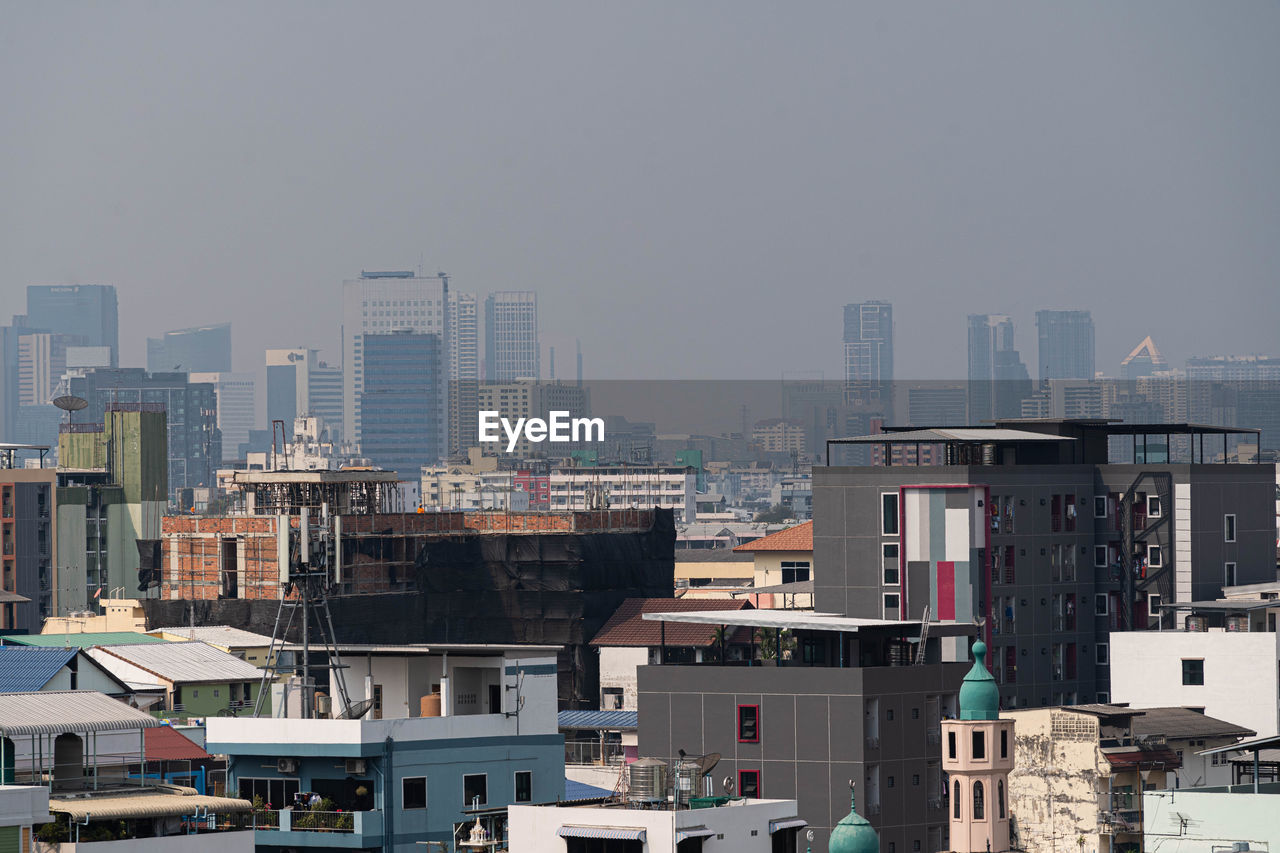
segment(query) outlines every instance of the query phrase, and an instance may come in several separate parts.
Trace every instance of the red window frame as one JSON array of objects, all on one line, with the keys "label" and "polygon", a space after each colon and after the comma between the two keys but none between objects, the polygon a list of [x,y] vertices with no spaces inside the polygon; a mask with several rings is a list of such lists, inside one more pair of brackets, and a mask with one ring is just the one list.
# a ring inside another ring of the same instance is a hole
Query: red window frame
[{"label": "red window frame", "polygon": [[[756,770],[739,770],[738,777],[738,793],[740,797],[762,798],[762,794],[760,782],[760,771]],[[746,779],[749,777],[754,780],[754,793],[750,794],[746,793]]]},{"label": "red window frame", "polygon": [[[742,743],[760,743],[760,706],[757,704],[739,704],[737,707],[737,742]],[[743,738],[743,713],[744,709],[752,709],[754,716],[754,724],[755,734],[754,738]]]}]

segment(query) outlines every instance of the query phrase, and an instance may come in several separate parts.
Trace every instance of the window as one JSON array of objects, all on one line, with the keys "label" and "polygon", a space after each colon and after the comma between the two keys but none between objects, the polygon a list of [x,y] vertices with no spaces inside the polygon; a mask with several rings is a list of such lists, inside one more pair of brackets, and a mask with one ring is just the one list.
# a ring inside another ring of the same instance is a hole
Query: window
[{"label": "window", "polygon": [[1109,692],[1105,691],[1099,691],[1097,695],[1097,702],[1100,704],[1109,704]]},{"label": "window", "polygon": [[373,719],[382,719],[382,685],[378,684],[373,684],[373,704],[370,713]]},{"label": "window", "polygon": [[891,535],[896,536],[899,532],[898,526],[899,520],[899,497],[897,493],[882,493],[882,533],[887,536]]},{"label": "window", "polygon": [[468,774],[463,776],[464,790],[464,803],[467,808],[474,805],[487,805],[487,774]]},{"label": "window", "polygon": [[603,698],[602,707],[607,710],[621,710],[623,707],[623,688],[617,687],[606,687],[602,689]]},{"label": "window", "polygon": [[920,774],[912,774],[912,786],[919,786],[920,782]]},{"label": "window", "polygon": [[1108,601],[1108,596],[1104,593],[1095,594],[1095,615],[1101,616],[1105,616],[1109,614]]},{"label": "window", "polygon": [[886,559],[890,559],[897,560],[899,557],[899,545],[896,543],[885,543],[883,546],[883,557]]},{"label": "window", "polygon": [[1228,514],[1224,516],[1224,542],[1236,542],[1236,515],[1232,514]]},{"label": "window", "polygon": [[982,781],[975,781],[973,788],[973,816],[974,820],[984,820],[985,807],[984,798],[984,787]]},{"label": "window", "polygon": [[1008,729],[1001,729],[1000,734],[1000,755],[1001,759],[1006,759],[1008,756]]},{"label": "window", "polygon": [[1160,517],[1162,509],[1160,498],[1158,495],[1148,495],[1146,503],[1147,515],[1151,518]]},{"label": "window", "polygon": [[1109,647],[1108,643],[1098,643],[1095,648],[1095,660],[1098,665],[1109,665]]},{"label": "window", "polygon": [[1182,659],[1182,681],[1183,685],[1204,685],[1204,659]]},{"label": "window", "polygon": [[300,791],[300,782],[298,778],[252,778],[240,777],[238,781],[238,794],[241,799],[252,801],[255,796],[260,797],[267,808],[280,809],[292,803],[294,795]]},{"label": "window", "polygon": [[900,582],[899,575],[899,569],[896,565],[891,567],[886,565],[883,570],[883,581],[886,586],[898,586]]},{"label": "window", "polygon": [[953,730],[948,733],[948,758],[953,760],[957,758],[957,741],[956,734]]},{"label": "window", "polygon": [[515,774],[515,801],[518,803],[527,803],[532,801],[532,771],[517,771]]},{"label": "window", "polygon": [[1005,819],[1006,815],[1005,806],[1005,793],[1002,779],[997,781],[998,819]]},{"label": "window", "polygon": [[198,698],[199,696],[199,692],[198,688],[193,688],[192,691],[192,698]]},{"label": "window", "polygon": [[1108,552],[1107,546],[1103,545],[1094,545],[1094,563],[1095,567],[1106,567],[1108,564],[1107,560]]},{"label": "window", "polygon": [[1236,570],[1237,564],[1234,562],[1228,562],[1224,564],[1224,586],[1236,586]]},{"label": "window", "polygon": [[1108,514],[1107,496],[1103,495],[1094,497],[1094,518],[1106,518]]},{"label": "window", "polygon": [[782,583],[790,583],[808,581],[810,578],[810,563],[807,561],[781,561],[781,567]]},{"label": "window", "polygon": [[426,777],[403,777],[402,782],[402,808],[406,810],[413,809],[426,809]]},{"label": "window", "polygon": [[974,760],[985,760],[985,739],[984,732],[980,731],[972,731],[971,756]]},{"label": "window", "polygon": [[920,709],[917,707],[913,707],[911,710],[911,719],[918,720],[920,716]]},{"label": "window", "polygon": [[1152,568],[1160,568],[1162,565],[1162,555],[1161,546],[1157,545],[1149,545],[1147,550],[1148,556],[1148,565]]},{"label": "window", "polygon": [[883,597],[884,608],[886,612],[898,613],[900,608],[900,596],[895,593],[886,593]]},{"label": "window", "polygon": [[895,716],[893,709],[886,709],[886,721],[893,721]]},{"label": "window", "polygon": [[895,787],[895,777],[892,775],[888,775],[887,780],[886,787],[891,789]]},{"label": "window", "polygon": [[743,743],[759,743],[759,705],[739,705],[737,710],[738,742]]},{"label": "window", "polygon": [[961,790],[959,780],[953,782],[953,819],[960,819],[961,815]]},{"label": "window", "polygon": [[739,783],[738,788],[739,796],[746,798],[760,798],[760,788],[759,771],[753,770],[739,770]]}]

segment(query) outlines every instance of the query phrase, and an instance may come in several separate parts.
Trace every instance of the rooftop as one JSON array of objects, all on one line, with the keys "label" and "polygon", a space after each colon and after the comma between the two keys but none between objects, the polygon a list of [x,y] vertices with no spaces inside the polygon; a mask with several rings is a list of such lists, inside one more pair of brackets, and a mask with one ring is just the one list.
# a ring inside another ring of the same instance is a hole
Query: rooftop
[{"label": "rooftop", "polygon": [[33,692],[41,689],[79,652],[79,648],[54,648],[11,646],[0,646],[0,692]]},{"label": "rooftop", "polygon": [[91,817],[96,820],[189,816],[202,812],[222,814],[252,810],[252,804],[248,801],[234,798],[199,795],[194,789],[170,785],[164,785],[130,791],[122,789],[72,798],[50,798],[49,811],[68,814],[72,820],[86,821]]},{"label": "rooftop", "polygon": [[581,711],[569,710],[558,712],[558,725],[559,729],[634,731],[638,729],[638,712],[614,710],[600,711]]},{"label": "rooftop", "polygon": [[229,648],[252,647],[265,647],[271,645],[272,637],[228,626],[217,626],[177,627],[157,628],[147,633],[154,635],[161,633]]},{"label": "rooftop", "polygon": [[147,759],[167,761],[187,760],[196,761],[209,759],[213,757],[193,741],[167,724],[158,727],[146,729],[144,733],[145,753]]},{"label": "rooftop", "polygon": [[[855,633],[861,630],[874,629],[902,630],[906,635],[915,635],[920,631],[921,623],[916,620],[893,620],[847,617],[835,614],[795,610],[756,609],[733,612],[712,609],[713,600],[703,599],[683,602],[691,605],[691,611],[674,613],[671,607],[662,612],[645,612],[641,618],[647,621],[668,622],[667,645],[677,645],[671,640],[672,630],[670,623],[695,625],[727,625]],[[929,637],[965,637],[977,635],[978,627],[971,623],[957,622],[929,622]]]},{"label": "rooftop", "polygon": [[0,733],[10,737],[27,735],[109,731],[133,730],[161,726],[160,721],[117,700],[93,691],[52,691],[33,693],[12,693],[0,694]]},{"label": "rooftop", "polygon": [[139,632],[124,631],[122,632],[95,632],[9,635],[2,637],[3,645],[22,645],[27,646],[91,648],[101,646],[154,644],[165,644],[166,640]]},{"label": "rooftop", "polygon": [[177,683],[217,683],[235,681],[257,681],[263,676],[260,669],[232,655],[206,643],[197,641],[185,641],[155,644],[123,645],[95,649],[98,659],[108,666],[110,658],[127,662],[164,680]]},{"label": "rooftop", "polygon": [[737,546],[733,550],[739,552],[792,551],[813,551],[813,521],[808,521],[803,523]]},{"label": "rooftop", "polygon": [[[721,613],[732,611],[740,612],[751,607],[748,602],[740,601],[708,599],[627,598],[591,641],[592,646],[633,647],[653,647],[662,644],[681,647],[709,647],[717,643],[714,631],[691,624],[676,624],[667,626],[665,630],[656,622],[647,620],[654,616],[675,613],[717,611]],[[735,617],[710,623],[718,627],[727,624],[745,624]],[[740,642],[734,637],[728,642]]]},{"label": "rooftop", "polygon": [[1133,718],[1132,731],[1135,736],[1148,735],[1162,735],[1171,739],[1181,739],[1217,737],[1253,737],[1257,732],[1245,727],[1211,717],[1187,707],[1143,708],[1144,714]]}]

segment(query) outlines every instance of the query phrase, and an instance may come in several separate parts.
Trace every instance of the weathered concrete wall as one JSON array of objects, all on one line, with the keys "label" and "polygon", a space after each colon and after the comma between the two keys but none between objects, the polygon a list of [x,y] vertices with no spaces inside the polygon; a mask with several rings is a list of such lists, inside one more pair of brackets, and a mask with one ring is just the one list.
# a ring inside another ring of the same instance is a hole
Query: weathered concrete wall
[{"label": "weathered concrete wall", "polygon": [[[1106,839],[1099,836],[1099,804],[1096,782],[1108,767],[1098,749],[1098,720],[1092,716],[1052,709],[1006,712],[1001,715],[1015,719],[1015,765],[1009,777],[1010,811],[1016,838],[1015,847],[1034,853],[1090,853],[1106,850]],[[1084,837],[1083,848],[1078,842]]]}]

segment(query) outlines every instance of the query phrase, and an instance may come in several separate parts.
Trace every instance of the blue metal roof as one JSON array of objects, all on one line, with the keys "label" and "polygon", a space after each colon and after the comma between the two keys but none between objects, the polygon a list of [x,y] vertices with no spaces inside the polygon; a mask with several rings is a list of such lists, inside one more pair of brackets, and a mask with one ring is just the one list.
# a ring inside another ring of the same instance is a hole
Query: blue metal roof
[{"label": "blue metal roof", "polygon": [[563,802],[573,802],[585,800],[608,798],[614,793],[610,790],[575,781],[567,778],[565,784],[565,794]]},{"label": "blue metal roof", "polygon": [[68,648],[50,647],[0,646],[0,693],[22,693],[39,691],[81,650],[77,647]]},{"label": "blue metal roof", "polygon": [[558,728],[563,729],[587,729],[619,731],[624,730],[636,730],[638,726],[638,711],[581,711],[569,710],[558,712]]}]

